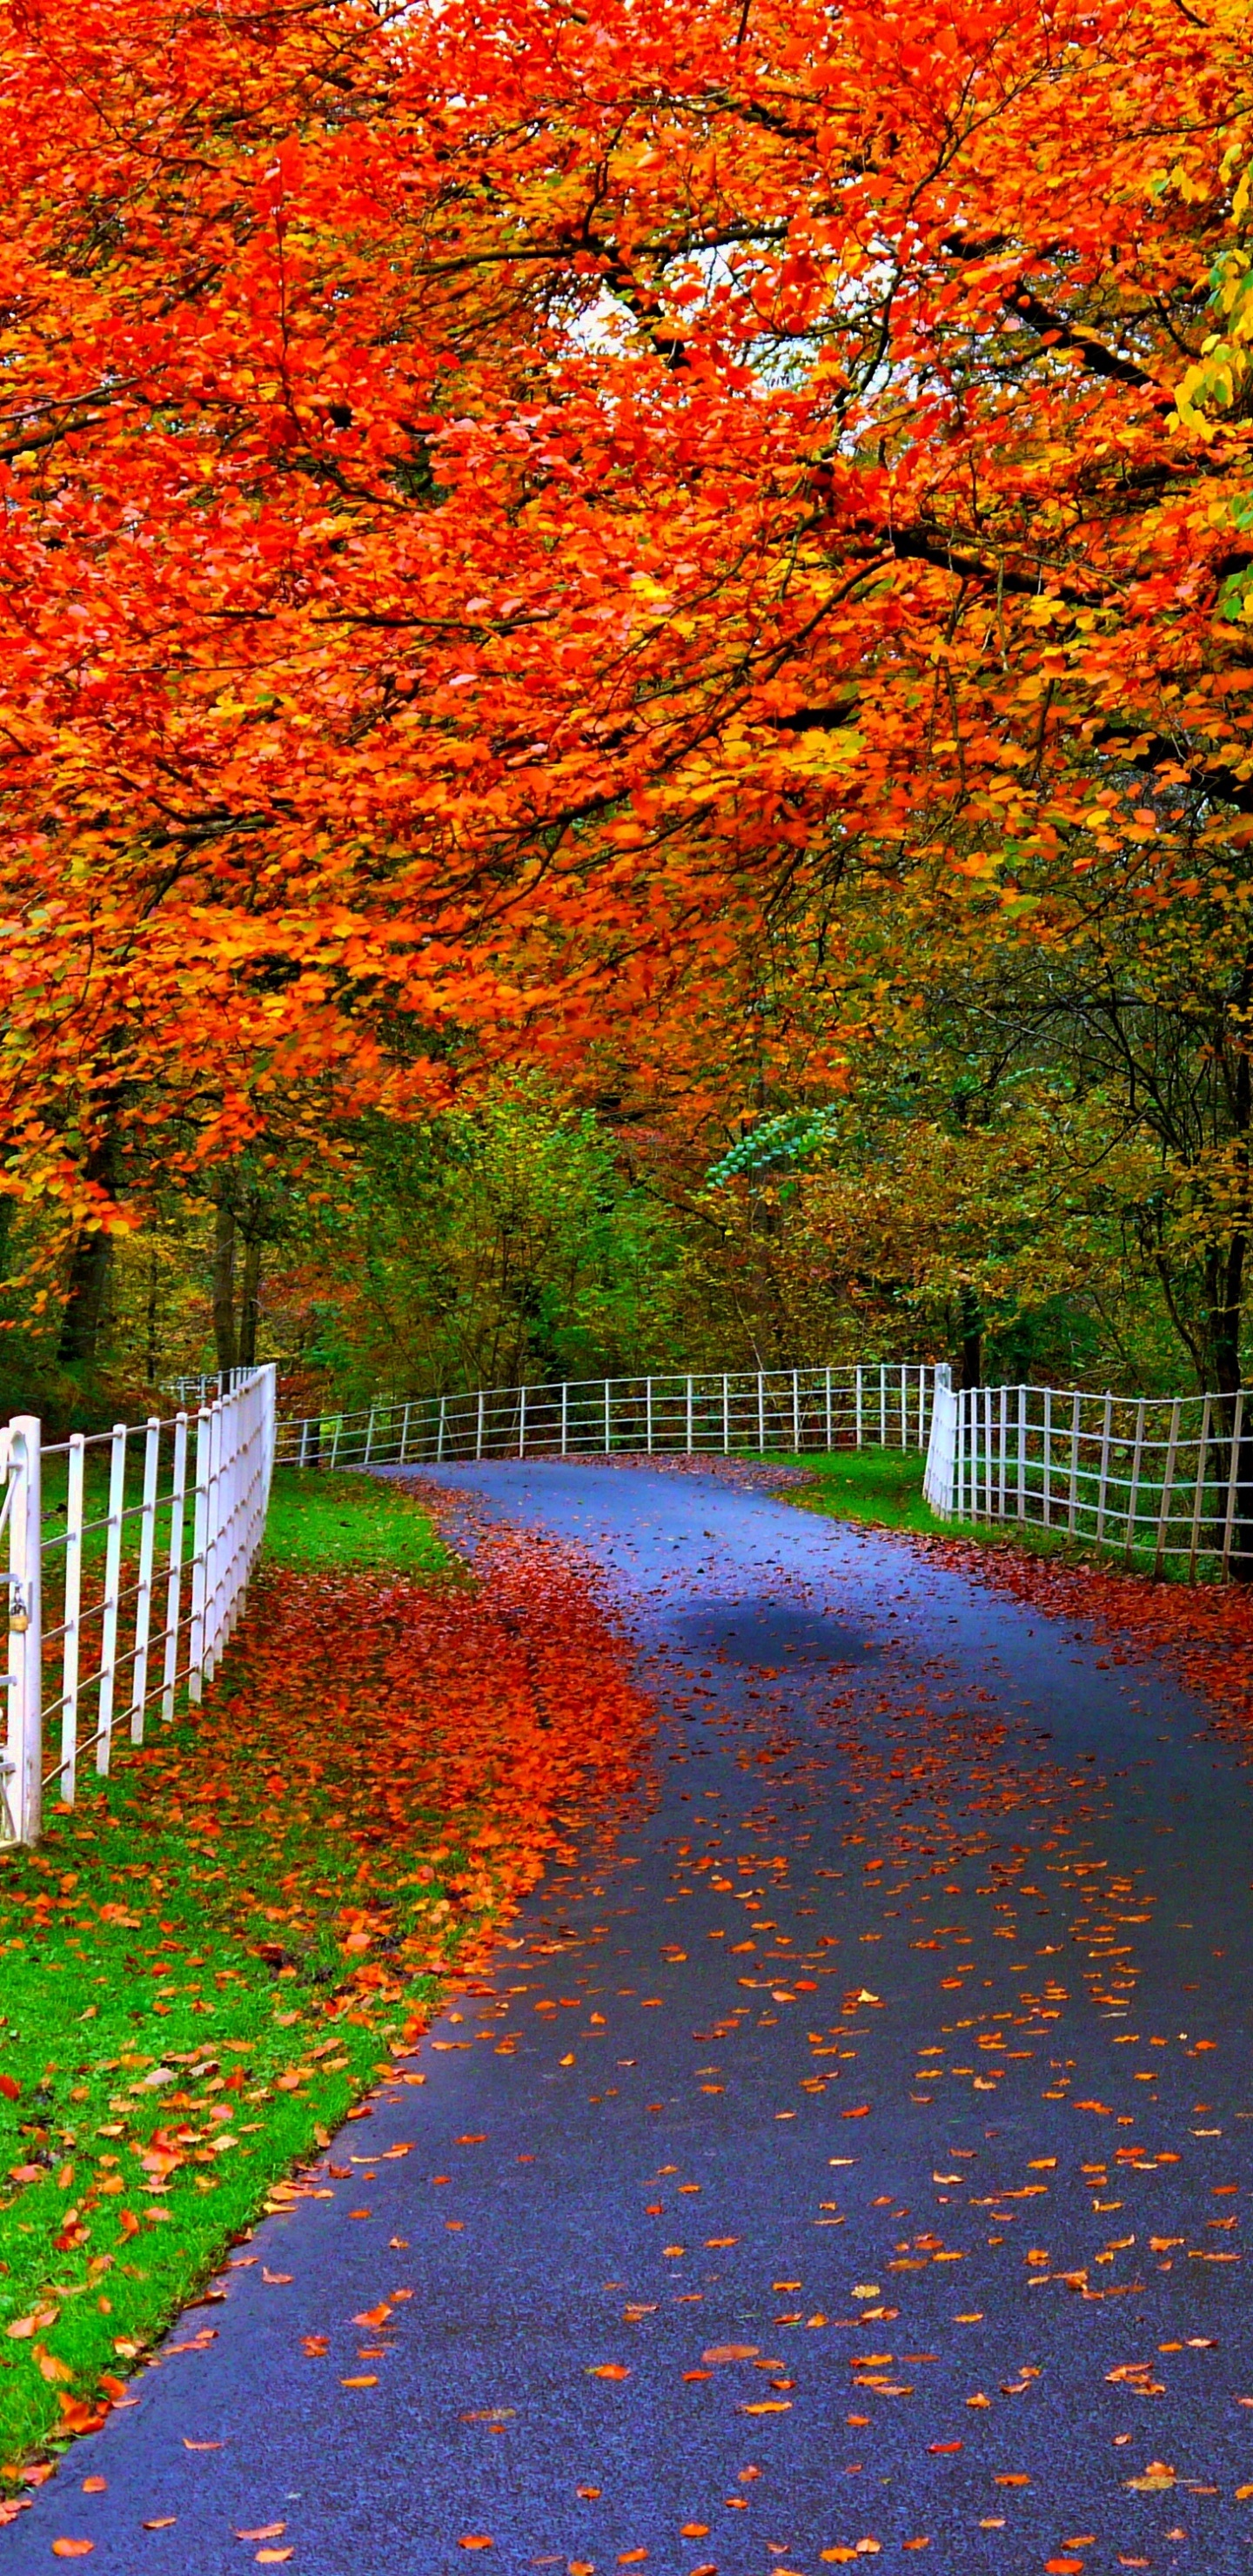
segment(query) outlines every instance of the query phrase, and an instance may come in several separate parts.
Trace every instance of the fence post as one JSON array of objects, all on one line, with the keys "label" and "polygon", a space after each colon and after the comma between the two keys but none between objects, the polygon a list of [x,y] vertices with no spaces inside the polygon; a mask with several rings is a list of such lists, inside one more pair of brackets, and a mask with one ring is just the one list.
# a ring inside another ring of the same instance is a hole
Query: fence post
[{"label": "fence post", "polygon": [[1000,1390],[999,1423],[1000,1448],[999,1471],[998,1515],[1002,1523],[1006,1519],[1008,1442],[1008,1387],[1003,1385]]},{"label": "fence post", "polygon": [[206,1493],[204,1634],[202,1660],[202,1672],[206,1682],[211,1682],[216,1664],[219,1627],[220,1549],[222,1463],[222,1400],[220,1396],[210,1410],[208,1429],[208,1472]]},{"label": "fence post", "polygon": [[722,1381],[723,1411],[723,1455],[730,1455],[730,1404],[729,1375],[724,1371]]},{"label": "fence post", "polygon": [[400,1456],[399,1463],[403,1466],[406,1462],[408,1437],[411,1408],[410,1402],[406,1402],[403,1411],[400,1447]]},{"label": "fence post", "polygon": [[171,1513],[166,1600],[162,1703],[161,1713],[163,1722],[172,1722],[177,1674],[177,1649],[180,1617],[186,1483],[187,1417],[184,1411],[176,1416],[170,1505]]},{"label": "fence post", "polygon": [[1129,1489],[1125,1541],[1125,1562],[1130,1563],[1133,1554],[1138,1510],[1138,1491],[1143,1451],[1146,1411],[1146,1399],[1140,1398],[1137,1407],[1132,1469]]},{"label": "fence post", "polygon": [[799,1371],[794,1369],[792,1373],[793,1419],[793,1454],[799,1454],[801,1447],[799,1380]]},{"label": "fence post", "polygon": [[60,1797],[65,1804],[74,1804],[76,1788],[79,1671],[81,1638],[81,1588],[84,1493],[85,1440],[83,1434],[73,1434],[68,1443],[62,1664]]},{"label": "fence post", "polygon": [[1020,1384],[1018,1390],[1018,1460],[1017,1515],[1020,1522],[1025,1523],[1027,1516],[1027,1450],[1028,1428],[1028,1391],[1025,1384]]},{"label": "fence post", "polygon": [[1195,1489],[1190,1539],[1188,1581],[1194,1580],[1199,1543],[1210,1431],[1212,1398],[1208,1393],[1204,1399],[1199,1439]]},{"label": "fence post", "polygon": [[1154,1561],[1154,1576],[1160,1572],[1167,1547],[1168,1525],[1175,1473],[1181,1410],[1181,1401],[1176,1396],[1172,1405]]},{"label": "fence post", "polygon": [[524,1459],[525,1455],[526,1429],[526,1406],[527,1390],[524,1384],[520,1389],[519,1424],[519,1436],[518,1455],[520,1459]]},{"label": "fence post", "polygon": [[1042,1448],[1042,1474],[1043,1524],[1048,1527],[1051,1522],[1051,1467],[1052,1387],[1045,1387],[1044,1393]]},{"label": "fence post", "polygon": [[442,1463],[443,1459],[447,1414],[447,1394],[441,1394],[439,1401],[439,1408],[437,1438],[437,1463]]},{"label": "fence post", "polygon": [[759,1446],[759,1452],[764,1454],[766,1445],[765,1434],[765,1409],[764,1374],[760,1369],[757,1373],[757,1394]]},{"label": "fence post", "polygon": [[140,1537],[140,1550],[136,1599],[131,1709],[131,1741],[137,1745],[143,1741],[151,1615],[161,1423],[158,1417],[149,1417],[146,1427]]},{"label": "fence post", "polygon": [[686,1454],[692,1454],[693,1440],[693,1379],[690,1372],[686,1379]]},{"label": "fence post", "polygon": [[1242,1390],[1237,1393],[1233,1409],[1229,1476],[1222,1551],[1222,1566],[1224,1577],[1229,1577],[1239,1482],[1244,1394]]},{"label": "fence post", "polygon": [[832,1372],[829,1364],[824,1371],[825,1429],[825,1444],[827,1453],[831,1454],[833,1447],[832,1399]]},{"label": "fence post", "polygon": [[372,1403],[369,1412],[367,1427],[364,1459],[363,1463],[367,1465],[371,1463],[376,1411],[376,1405]]},{"label": "fence post", "polygon": [[568,1382],[563,1381],[561,1387],[561,1454],[563,1458],[567,1455],[568,1445],[568,1399],[569,1389]]},{"label": "fence post", "polygon": [[211,1412],[203,1405],[197,1412],[194,1481],[192,1583],[189,1646],[188,1694],[190,1703],[199,1704],[203,1694],[208,1564],[207,1560],[211,1424]]},{"label": "fence post", "polygon": [[112,1432],[100,1652],[100,1674],[97,1725],[96,1766],[99,1776],[107,1776],[110,1766],[115,1687],[122,1523],[127,1433],[125,1425],[115,1425]]},{"label": "fence post", "polygon": [[646,1447],[648,1456],[653,1454],[653,1381],[650,1375],[646,1380]]},{"label": "fence post", "polygon": [[855,1445],[859,1451],[863,1444],[863,1371],[860,1363],[855,1367]]},{"label": "fence post", "polygon": [[1081,1392],[1076,1389],[1073,1395],[1072,1408],[1071,1449],[1068,1508],[1068,1530],[1074,1534],[1077,1521],[1079,1461],[1079,1448],[1081,1421]]},{"label": "fence post", "polygon": [[1098,1545],[1103,1544],[1108,1492],[1108,1477],[1112,1419],[1112,1393],[1107,1392],[1104,1401],[1102,1428],[1098,1504],[1096,1524],[1096,1541]]},{"label": "fence post", "polygon": [[604,1383],[604,1454],[609,1455],[611,1451],[611,1383],[607,1377]]},{"label": "fence post", "polygon": [[7,1821],[5,1837],[24,1845],[37,1842],[42,1822],[41,1487],[41,1425],[36,1417],[17,1417],[8,1425],[9,1527],[9,1570],[8,1716],[4,1772],[0,1782]]}]

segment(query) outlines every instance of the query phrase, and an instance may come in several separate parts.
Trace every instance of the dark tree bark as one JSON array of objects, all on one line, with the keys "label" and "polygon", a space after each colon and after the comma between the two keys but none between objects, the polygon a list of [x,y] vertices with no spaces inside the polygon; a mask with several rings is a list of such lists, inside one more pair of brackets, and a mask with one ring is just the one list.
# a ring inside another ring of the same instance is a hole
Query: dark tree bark
[{"label": "dark tree bark", "polygon": [[159,1267],[158,1256],[155,1249],[150,1253],[148,1284],[145,1317],[146,1339],[145,1362],[145,1380],[150,1387],[156,1383],[158,1364],[158,1301]]},{"label": "dark tree bark", "polygon": [[982,1340],[982,1316],[977,1297],[967,1285],[960,1292],[959,1308],[960,1328],[960,1385],[964,1390],[981,1385]]},{"label": "dark tree bark", "polygon": [[217,1364],[220,1371],[227,1372],[237,1365],[237,1352],[234,1293],[236,1238],[236,1218],[233,1206],[225,1194],[217,1201],[213,1272],[213,1319]]},{"label": "dark tree bark", "polygon": [[247,1368],[255,1367],[259,1317],[259,1295],[263,1248],[260,1233],[245,1235],[245,1252],[242,1277],[238,1340],[238,1365]]},{"label": "dark tree bark", "polygon": [[[112,1258],[112,1238],[97,1224],[79,1229],[72,1248],[57,1354],[61,1365],[93,1367],[98,1355],[101,1327],[105,1317]],[[115,1133],[110,1127],[88,1153],[84,1167],[85,1178],[111,1194],[116,1181],[117,1155]]]}]

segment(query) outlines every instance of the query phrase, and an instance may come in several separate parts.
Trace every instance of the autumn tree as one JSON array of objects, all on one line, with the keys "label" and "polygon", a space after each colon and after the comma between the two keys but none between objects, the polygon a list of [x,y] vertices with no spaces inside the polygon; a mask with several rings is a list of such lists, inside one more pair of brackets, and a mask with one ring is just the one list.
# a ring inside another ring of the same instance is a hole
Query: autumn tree
[{"label": "autumn tree", "polygon": [[[4,585],[11,612],[0,801],[8,901],[6,1110],[13,1186],[54,1196],[86,1252],[139,1185],[135,1139],[174,1139],[179,1171],[240,1154],[282,1097],[332,1090],[343,1113],[428,1111],[488,1062],[529,1056],[566,1068],[609,1044],[665,1109],[770,1107],[772,1081],[819,1098],[850,1078],[836,899],[852,876],[890,929],[938,885],[978,952],[1027,949],[1073,962],[1103,906],[1137,968],[1136,1028],[1180,1011],[1230,1070],[1188,1182],[1212,1251],[1208,1344],[1227,1384],[1238,1369],[1248,1197],[1249,834],[1253,831],[1241,182],[1250,147],[1243,12],[1227,0],[995,0],[987,7],[607,6],[591,25],[528,0],[379,14],[351,0],[267,11],[26,3],[5,35],[13,216],[5,251]],[[787,906],[833,1005],[754,1017],[756,962]],[[1205,375],[1218,320],[1237,356]]]}]

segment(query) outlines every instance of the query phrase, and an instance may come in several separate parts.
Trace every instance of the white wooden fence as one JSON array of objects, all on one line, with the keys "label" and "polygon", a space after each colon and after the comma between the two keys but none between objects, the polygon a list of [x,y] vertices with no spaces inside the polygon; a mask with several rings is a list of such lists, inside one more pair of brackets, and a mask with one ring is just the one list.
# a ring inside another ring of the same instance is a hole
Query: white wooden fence
[{"label": "white wooden fence", "polygon": [[537,1384],[401,1399],[383,1398],[355,1413],[329,1413],[280,1423],[278,1460],[304,1466],[337,1467],[616,1453],[759,1454],[773,1449],[795,1452],[873,1445],[925,1449],[930,1425],[935,1368],[929,1363],[899,1362],[755,1372],[691,1373]]},{"label": "white wooden fence", "polygon": [[198,1702],[237,1620],[264,1529],[276,1434],[276,1372],[270,1365],[238,1376],[230,1391],[196,1411],[45,1445],[39,1419],[19,1416],[0,1429],[0,1543],[6,1540],[9,1613],[6,1749],[0,1764],[0,1842],[33,1843],[40,1833],[43,1790],[56,1780],[62,1801],[75,1802],[79,1762],[93,1754],[97,1774],[108,1775],[115,1726],[127,1722],[132,1743],[142,1743],[147,1711],[156,1704],[168,1723],[181,1693]]},{"label": "white wooden fence", "polygon": [[937,1515],[959,1521],[1032,1524],[1085,1540],[1152,1571],[1232,1576],[1253,1565],[1253,1424],[1246,1395],[1140,1398],[1025,1385],[953,1390],[947,1367],[938,1370],[923,1493]]}]

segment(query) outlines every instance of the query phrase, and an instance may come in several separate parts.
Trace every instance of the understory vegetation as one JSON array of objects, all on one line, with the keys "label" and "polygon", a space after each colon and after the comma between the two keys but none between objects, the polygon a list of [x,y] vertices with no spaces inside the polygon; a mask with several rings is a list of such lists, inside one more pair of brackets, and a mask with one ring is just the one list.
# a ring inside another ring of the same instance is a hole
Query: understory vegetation
[{"label": "understory vegetation", "polygon": [[[1126,1135],[1125,1102],[1081,1095],[1057,1065],[1043,1084],[992,1079],[983,1097],[969,1063],[887,1064],[878,1048],[855,1098],[781,1108],[735,1125],[707,1116],[688,1137],[616,1107],[589,1108],[540,1078],[497,1081],[475,1105],[412,1128],[372,1119],[338,1137],[332,1165],[255,1178],[255,1155],[218,1173],[211,1198],[173,1199],[103,1247],[99,1314],[86,1353],[63,1358],[65,1306],[54,1297],[39,1317],[13,1304],[0,1358],[7,1408],[40,1410],[52,1428],[87,1427],[195,1398],[196,1377],[247,1357],[278,1360],[283,1404],[292,1411],[527,1381],[896,1358],[949,1358],[964,1381],[1008,1377],[1159,1393],[1214,1380],[1199,1232],[1187,1185],[1150,1138]],[[41,1224],[31,1216],[10,1227],[10,1254],[20,1270],[40,1257]],[[237,1202],[248,1241],[221,1220]]]}]

